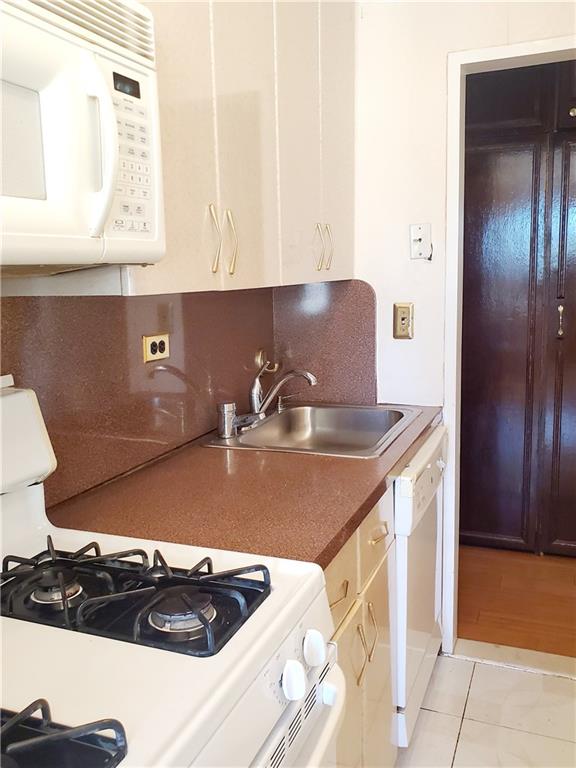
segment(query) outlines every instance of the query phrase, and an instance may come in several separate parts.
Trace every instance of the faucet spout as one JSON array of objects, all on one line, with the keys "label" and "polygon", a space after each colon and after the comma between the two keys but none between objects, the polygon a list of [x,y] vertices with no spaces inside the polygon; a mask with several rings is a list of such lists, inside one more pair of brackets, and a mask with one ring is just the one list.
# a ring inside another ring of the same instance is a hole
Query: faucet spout
[{"label": "faucet spout", "polygon": [[289,372],[278,382],[270,389],[268,393],[257,407],[254,413],[264,413],[268,408],[282,387],[289,381],[295,378],[303,378],[311,386],[316,386],[318,382],[316,376],[308,371],[302,370],[294,370]]}]

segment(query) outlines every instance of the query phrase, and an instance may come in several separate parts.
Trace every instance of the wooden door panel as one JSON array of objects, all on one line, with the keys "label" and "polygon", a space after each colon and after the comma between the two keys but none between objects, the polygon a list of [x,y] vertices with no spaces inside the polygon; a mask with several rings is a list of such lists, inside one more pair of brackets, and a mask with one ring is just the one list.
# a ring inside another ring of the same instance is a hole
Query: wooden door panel
[{"label": "wooden door panel", "polygon": [[[547,382],[545,408],[546,425],[545,434],[545,450],[549,458],[547,463],[548,481],[544,488],[548,503],[544,504],[541,525],[540,549],[545,552],[576,555],[576,137],[573,133],[557,137],[554,153],[554,178],[552,198],[552,233],[550,299],[548,308],[547,351]],[[563,307],[561,330],[559,306]]]},{"label": "wooden door panel", "polygon": [[[570,62],[469,76],[467,83],[467,137],[464,232],[461,457],[461,538],[464,543],[576,555],[576,117],[571,115],[576,92],[576,63]],[[560,315],[564,326],[559,335]]]},{"label": "wooden door panel", "polygon": [[553,84],[556,73],[556,64],[551,64],[472,74],[467,77],[466,128],[470,132],[536,129],[545,130],[551,127],[553,115]]},{"label": "wooden door panel", "polygon": [[576,115],[573,111],[576,107],[576,60],[572,60],[557,65],[559,72],[557,87],[558,94],[557,99],[557,126],[561,129],[576,129]]},{"label": "wooden door panel", "polygon": [[467,152],[465,202],[462,364],[461,535],[465,543],[480,543],[526,549],[533,546],[535,526],[530,515],[530,469],[533,435],[534,358],[535,344],[534,313],[539,252],[538,232],[543,223],[542,186],[542,145],[539,139],[531,141],[502,143],[470,148]]}]

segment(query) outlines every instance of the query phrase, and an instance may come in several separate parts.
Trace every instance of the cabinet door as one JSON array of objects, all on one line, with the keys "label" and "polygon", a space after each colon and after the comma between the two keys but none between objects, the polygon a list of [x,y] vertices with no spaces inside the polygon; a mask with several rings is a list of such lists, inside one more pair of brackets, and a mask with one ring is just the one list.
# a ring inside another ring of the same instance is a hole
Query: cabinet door
[{"label": "cabinet door", "polygon": [[363,765],[367,767],[377,766],[381,768],[395,765],[396,749],[392,742],[394,715],[392,694],[391,635],[390,628],[389,583],[393,575],[395,548],[393,544],[363,594],[362,622],[366,630],[370,658],[363,686]]},{"label": "cabinet door", "polygon": [[225,288],[247,288],[280,284],[278,216],[273,7],[272,3],[217,2],[213,4],[214,66],[216,96],[217,150],[224,244],[223,251],[223,279]]},{"label": "cabinet door", "polygon": [[355,768],[361,764],[362,756],[362,731],[363,677],[362,670],[368,665],[367,652],[364,647],[365,627],[362,622],[362,602],[357,600],[345,620],[333,638],[338,644],[338,663],[344,674],[346,681],[346,704],[344,717],[337,741],[337,766],[344,768]]},{"label": "cabinet door", "polygon": [[326,246],[327,250],[323,272],[325,281],[352,278],[354,268],[354,181],[355,23],[355,5],[350,2],[321,2],[320,31],[321,67],[321,124],[323,221],[325,225]]},{"label": "cabinet door", "polygon": [[284,284],[307,283],[326,279],[325,270],[318,269],[323,253],[324,225],[322,219],[321,190],[321,133],[319,47],[319,2],[278,2],[277,7],[277,60],[279,139],[279,170],[281,213],[282,280]]},{"label": "cabinet door", "polygon": [[572,129],[576,128],[576,61],[573,60],[557,64],[557,87],[558,91],[557,104],[557,125],[559,129]]},{"label": "cabinet door", "polygon": [[331,563],[327,567],[325,571],[326,589],[334,625],[337,629],[346,616],[357,596],[358,591],[358,568],[357,533],[354,533]]},{"label": "cabinet door", "polygon": [[211,269],[218,247],[218,235],[209,212],[209,204],[217,204],[215,139],[210,47],[210,16],[209,3],[151,2],[149,6],[154,16],[157,46],[157,59],[164,180],[164,198],[166,222],[166,255],[159,264],[145,268],[131,267],[125,270],[125,292],[132,294],[156,294],[178,292],[216,290],[221,286],[221,275]]}]

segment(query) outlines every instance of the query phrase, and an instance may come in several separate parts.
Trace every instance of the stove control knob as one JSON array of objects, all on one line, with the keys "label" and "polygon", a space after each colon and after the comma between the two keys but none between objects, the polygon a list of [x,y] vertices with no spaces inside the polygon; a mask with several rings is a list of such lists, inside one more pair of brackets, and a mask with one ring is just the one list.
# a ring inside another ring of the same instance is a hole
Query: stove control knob
[{"label": "stove control knob", "polygon": [[311,667],[318,667],[325,664],[327,656],[326,644],[320,631],[314,629],[310,629],[306,631],[303,643],[303,653],[306,663]]},{"label": "stove control knob", "polygon": [[300,700],[304,697],[306,690],[306,677],[303,665],[297,660],[290,659],[286,661],[283,671],[281,681],[282,690],[287,700],[292,701],[296,701]]}]

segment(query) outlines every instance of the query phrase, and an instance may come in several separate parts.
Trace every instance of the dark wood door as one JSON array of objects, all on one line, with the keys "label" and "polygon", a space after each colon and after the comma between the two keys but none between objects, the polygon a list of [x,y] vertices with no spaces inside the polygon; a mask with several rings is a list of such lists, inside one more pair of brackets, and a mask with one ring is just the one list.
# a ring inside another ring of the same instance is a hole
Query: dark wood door
[{"label": "dark wood door", "polygon": [[539,549],[544,552],[576,555],[576,134],[557,134],[553,143],[553,172],[551,202],[551,247],[549,297],[546,315],[547,319],[545,353],[546,384],[544,405],[543,464],[543,501],[541,507],[546,512],[539,517]]},{"label": "dark wood door", "polygon": [[572,129],[576,128],[576,60],[562,63],[558,67],[557,87],[556,92],[557,112],[556,121],[558,129]]},{"label": "dark wood door", "polygon": [[572,62],[557,65],[473,76],[466,97],[480,102],[467,104],[467,128],[464,235],[460,532],[464,543],[551,553],[576,555],[576,125],[569,114],[576,89],[576,65]]},{"label": "dark wood door", "polygon": [[532,457],[535,450],[535,355],[538,344],[535,324],[531,321],[535,314],[543,250],[541,234],[544,224],[543,192],[546,176],[546,156],[543,139],[528,141],[511,140],[469,148],[466,155],[462,361],[461,539],[468,544],[491,544],[527,550],[534,548],[536,527],[532,506]]}]

